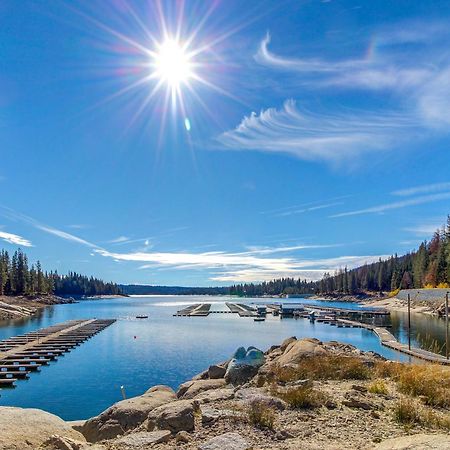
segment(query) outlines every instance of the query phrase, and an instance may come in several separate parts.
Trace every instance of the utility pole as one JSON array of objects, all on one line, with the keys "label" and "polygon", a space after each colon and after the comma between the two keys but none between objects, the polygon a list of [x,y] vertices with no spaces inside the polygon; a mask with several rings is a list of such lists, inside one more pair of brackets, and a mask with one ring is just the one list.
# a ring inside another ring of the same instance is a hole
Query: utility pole
[{"label": "utility pole", "polygon": [[408,349],[411,350],[411,313],[410,306],[411,300],[409,292],[408,295]]},{"label": "utility pole", "polygon": [[445,308],[445,318],[446,336],[446,358],[449,359],[449,292],[446,293]]}]

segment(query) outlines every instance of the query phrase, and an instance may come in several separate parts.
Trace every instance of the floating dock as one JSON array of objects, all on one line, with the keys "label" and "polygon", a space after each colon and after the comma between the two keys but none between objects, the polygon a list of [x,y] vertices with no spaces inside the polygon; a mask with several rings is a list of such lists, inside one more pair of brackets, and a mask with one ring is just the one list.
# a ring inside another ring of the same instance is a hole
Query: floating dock
[{"label": "floating dock", "polygon": [[0,387],[13,387],[18,379],[27,379],[30,372],[38,371],[42,365],[46,365],[74,347],[79,345],[112,324],[116,320],[101,320],[92,319],[88,320],[76,320],[67,322],[0,341]]},{"label": "floating dock", "polygon": [[229,308],[232,313],[236,313],[241,317],[257,317],[258,315],[256,308],[255,308],[251,306],[240,303],[234,303],[226,302],[226,306]]},{"label": "floating dock", "polygon": [[200,303],[196,304],[190,305],[189,306],[181,310],[177,311],[174,315],[175,316],[201,317],[205,317],[209,315],[211,311],[210,312],[211,304],[209,303]]}]

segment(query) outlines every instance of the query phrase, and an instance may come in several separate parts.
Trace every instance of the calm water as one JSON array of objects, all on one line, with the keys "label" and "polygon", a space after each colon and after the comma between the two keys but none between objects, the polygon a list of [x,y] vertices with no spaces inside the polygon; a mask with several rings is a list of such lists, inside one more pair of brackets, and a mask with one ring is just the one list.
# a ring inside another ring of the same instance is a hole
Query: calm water
[{"label": "calm water", "polygon": [[[292,335],[299,337],[316,337],[322,340],[337,340],[353,344],[363,350],[373,350],[389,358],[406,360],[405,356],[381,346],[377,337],[367,330],[338,328],[323,324],[311,324],[308,320],[282,319],[268,315],[265,322],[254,322],[252,318],[240,318],[235,314],[212,314],[205,318],[173,317],[174,313],[185,305],[201,302],[213,303],[212,309],[226,309],[224,297],[168,297],[151,296],[145,297],[93,300],[47,308],[39,317],[15,322],[0,322],[0,340],[5,338],[72,319],[91,318],[116,318],[117,322],[48,366],[42,366],[40,373],[33,373],[28,381],[18,381],[16,389],[1,389],[0,405],[5,405],[40,408],[58,415],[67,420],[83,419],[97,414],[121,398],[120,386],[124,386],[128,397],[139,395],[154,384],[168,384],[174,388],[214,362],[225,360],[240,346],[252,345],[265,349]],[[443,338],[444,334],[443,322],[423,316],[418,320],[415,315],[413,323],[414,336],[434,333]],[[396,313],[393,317],[393,331],[403,342],[407,336],[404,332],[405,316]],[[325,302],[331,306],[358,307],[347,303]],[[292,299],[287,302],[316,303],[305,299]],[[140,320],[134,318],[140,314],[148,314],[150,319]],[[265,303],[259,299],[248,299],[249,302]]]}]

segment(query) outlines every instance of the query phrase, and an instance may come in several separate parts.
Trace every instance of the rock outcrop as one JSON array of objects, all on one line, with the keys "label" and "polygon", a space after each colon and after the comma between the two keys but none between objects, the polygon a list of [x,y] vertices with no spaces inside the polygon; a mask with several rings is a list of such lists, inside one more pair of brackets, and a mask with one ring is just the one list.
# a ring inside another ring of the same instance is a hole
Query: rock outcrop
[{"label": "rock outcrop", "polygon": [[384,441],[375,447],[375,450],[446,450],[450,449],[450,435],[440,434],[418,434],[410,436],[404,436],[388,439]]},{"label": "rock outcrop", "polygon": [[222,388],[226,385],[226,381],[222,378],[216,379],[203,379],[191,381],[181,384],[177,393],[177,397],[181,399],[191,399],[203,392],[215,389],[219,389]]},{"label": "rock outcrop", "polygon": [[66,437],[81,442],[85,442],[83,435],[76,431],[69,425],[60,418],[52,414],[36,409],[27,409],[11,407],[0,407],[0,450],[35,450],[54,435]]},{"label": "rock outcrop", "polygon": [[176,400],[176,394],[169,386],[155,386],[149,390],[143,395],[118,402],[99,415],[86,421],[80,430],[88,441],[93,442],[97,442],[104,439],[111,439],[123,434],[128,431],[134,429],[143,423],[147,418],[150,412],[162,405]]},{"label": "rock outcrop", "polygon": [[195,401],[183,400],[177,400],[154,409],[149,413],[147,421],[147,428],[150,432],[156,429],[163,430],[168,430],[175,434],[181,431],[193,431],[195,426],[194,414],[198,406]]}]

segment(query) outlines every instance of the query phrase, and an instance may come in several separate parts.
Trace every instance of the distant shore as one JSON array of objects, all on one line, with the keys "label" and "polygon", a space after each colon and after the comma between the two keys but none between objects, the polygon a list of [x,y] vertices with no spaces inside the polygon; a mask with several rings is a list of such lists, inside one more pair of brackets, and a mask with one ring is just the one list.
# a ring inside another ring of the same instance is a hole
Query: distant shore
[{"label": "distant shore", "polygon": [[0,296],[0,320],[16,319],[33,316],[35,314],[41,309],[51,305],[73,303],[76,301],[71,298],[65,298],[54,295],[37,295],[35,296]]}]

